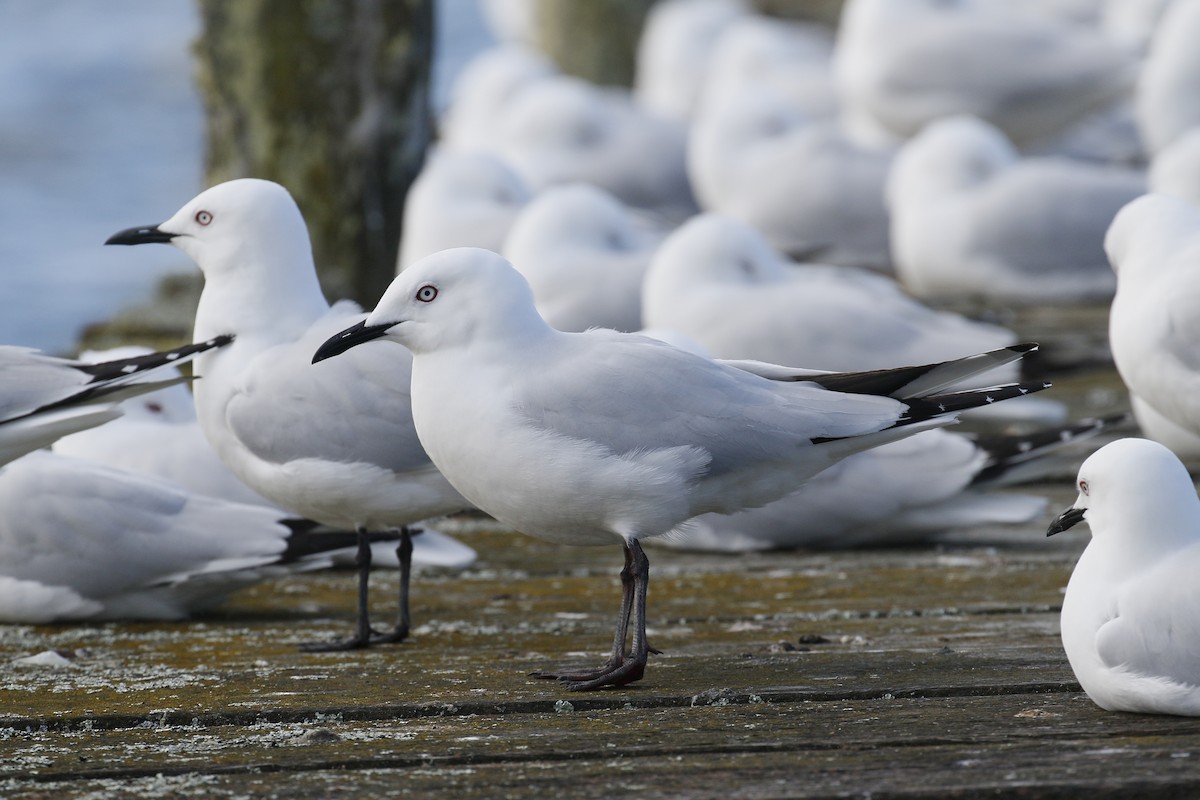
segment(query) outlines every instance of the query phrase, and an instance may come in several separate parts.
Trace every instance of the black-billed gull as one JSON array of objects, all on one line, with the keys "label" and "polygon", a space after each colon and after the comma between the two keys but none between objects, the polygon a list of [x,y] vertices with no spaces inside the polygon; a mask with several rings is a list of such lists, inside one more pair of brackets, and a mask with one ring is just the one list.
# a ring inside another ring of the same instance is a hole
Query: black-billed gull
[{"label": "black-billed gull", "polygon": [[[190,256],[204,273],[205,284],[196,313],[195,330],[206,336],[237,334],[232,345],[197,361],[196,407],[202,429],[224,463],[245,482],[282,509],[335,527],[359,530],[360,576],[356,635],[344,642],[311,645],[310,650],[366,646],[371,641],[405,639],[408,633],[407,578],[412,545],[403,525],[459,510],[468,505],[428,460],[414,431],[409,406],[409,360],[401,349],[373,348],[322,368],[311,368],[311,352],[330,335],[365,316],[356,305],[345,300],[330,307],[319,286],[306,225],[291,195],[280,185],[263,180],[243,179],[222,183],[201,193],[161,225],[127,229],[110,237],[108,244],[171,243]],[[372,636],[366,606],[370,552],[367,529],[401,528],[401,608],[396,629],[384,636]]]},{"label": "black-billed gull", "polygon": [[[796,370],[760,362],[719,363],[646,337],[603,329],[567,334],[553,329],[537,314],[529,285],[505,259],[489,251],[465,248],[444,251],[419,262],[397,277],[367,319],[330,338],[312,358],[320,363],[382,337],[412,350],[413,419],[430,458],[465,497],[501,521],[525,533],[567,544],[623,544],[622,605],[609,661],[595,672],[554,675],[578,690],[621,685],[641,679],[650,650],[644,626],[648,562],[638,539],[664,534],[691,517],[710,511],[729,512],[770,502],[794,490],[799,482],[853,453],[951,422],[958,410],[1029,393],[1044,384],[942,393],[948,384],[1019,357],[1034,345],[1019,346],[944,364],[857,374]],[[395,347],[398,367],[408,363],[403,348]],[[624,644],[631,624],[633,631],[629,653]]]},{"label": "black-billed gull", "polygon": [[1074,568],[1066,590],[1061,615],[1061,640],[1075,675],[1090,699],[1106,710],[1200,716],[1200,619],[1198,615],[1196,574],[1200,567],[1200,500],[1186,468],[1166,447],[1145,439],[1123,439],[1106,445],[1084,461],[1078,473],[1076,502],[1053,522],[1046,535],[1053,535],[1085,520],[1091,529],[1091,539]]}]

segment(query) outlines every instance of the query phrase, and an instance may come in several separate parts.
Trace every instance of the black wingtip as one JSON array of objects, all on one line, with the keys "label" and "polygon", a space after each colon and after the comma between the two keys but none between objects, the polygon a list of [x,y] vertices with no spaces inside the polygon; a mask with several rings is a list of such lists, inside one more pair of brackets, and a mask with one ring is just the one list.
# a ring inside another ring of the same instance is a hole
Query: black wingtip
[{"label": "black wingtip", "polygon": [[[293,563],[309,557],[332,551],[355,547],[357,543],[357,534],[352,531],[333,530],[312,521],[303,519],[287,518],[278,521],[293,532],[287,537],[285,550],[278,559],[278,563]],[[397,542],[401,538],[398,531],[369,532],[368,536],[369,542]]]},{"label": "black wingtip", "polygon": [[105,241],[105,245],[136,245],[150,243],[170,243],[176,235],[162,231],[159,226],[139,226],[122,230],[112,235]]},{"label": "black wingtip", "polygon": [[997,481],[1022,465],[1045,456],[1051,452],[1071,444],[1082,441],[1106,431],[1132,423],[1132,416],[1126,412],[1102,417],[1082,420],[1071,424],[1049,427],[1026,434],[975,437],[976,444],[987,454],[988,462],[972,479],[972,485],[983,485]]},{"label": "black wingtip", "polygon": [[327,339],[316,351],[312,359],[313,364],[317,363],[340,354],[360,344],[379,338],[394,326],[393,324],[367,325],[365,319],[356,324]]},{"label": "black wingtip", "polygon": [[1046,381],[1034,381],[977,389],[973,389],[908,399],[904,401],[908,406],[908,411],[899,424],[910,424],[946,414],[955,413],[993,404],[1008,399],[1024,396],[1051,388],[1052,384]]},{"label": "black wingtip", "polygon": [[191,343],[169,350],[150,353],[145,355],[90,364],[77,364],[76,368],[91,375],[93,383],[103,383],[122,376],[145,371],[171,363],[180,364],[185,363],[198,354],[230,344],[235,337],[231,334],[225,334],[200,342]]}]

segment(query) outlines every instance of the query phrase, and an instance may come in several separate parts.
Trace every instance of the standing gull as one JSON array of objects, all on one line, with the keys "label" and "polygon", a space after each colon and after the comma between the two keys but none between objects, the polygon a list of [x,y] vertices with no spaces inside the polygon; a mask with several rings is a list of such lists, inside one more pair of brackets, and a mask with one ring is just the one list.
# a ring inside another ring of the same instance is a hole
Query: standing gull
[{"label": "standing gull", "polygon": [[1122,439],[1102,447],[1079,467],[1077,501],[1053,522],[1046,535],[1053,535],[1086,520],[1093,536],[1072,572],[1063,602],[1060,625],[1063,645],[1075,675],[1090,698],[1105,710],[1200,716],[1200,622],[1196,576],[1200,563],[1200,500],[1188,472],[1170,450],[1147,439]]},{"label": "standing gull", "polygon": [[[196,407],[201,427],[224,463],[241,479],[280,508],[337,528],[355,528],[359,533],[359,586],[357,634],[342,642],[310,645],[311,650],[358,648],[375,641],[400,641],[408,636],[408,577],[412,546],[406,524],[459,510],[468,505],[431,464],[413,431],[409,395],[409,359],[402,350],[377,347],[364,350],[353,358],[319,368],[310,366],[311,352],[330,335],[364,317],[357,305],[344,301],[330,307],[319,287],[305,222],[286,189],[269,181],[242,179],[220,184],[201,193],[162,225],[133,228],[114,234],[108,244],[170,243],[192,257],[206,277],[196,314],[195,330],[209,336],[237,334],[233,345],[197,359]],[[367,613],[367,582],[370,563],[368,528],[400,528],[401,594],[397,626],[389,635],[373,636]]]},{"label": "standing gull", "polygon": [[[399,275],[367,319],[330,338],[312,357],[318,363],[383,337],[412,350],[413,419],[431,459],[464,496],[501,521],[527,534],[566,544],[623,544],[622,603],[610,658],[598,671],[554,675],[576,691],[623,685],[641,679],[650,651],[644,626],[649,563],[638,540],[667,533],[689,518],[710,511],[730,512],[770,502],[794,490],[798,483],[850,454],[950,422],[957,410],[1029,392],[1024,385],[938,395],[949,383],[1019,357],[1033,346],[1020,346],[944,364],[859,374],[836,374],[790,369],[760,362],[718,363],[640,335],[598,329],[575,334],[555,331],[537,314],[529,285],[505,259],[489,251],[467,248],[444,251],[421,261]],[[396,348],[399,367],[407,363],[403,348]],[[632,622],[631,651],[624,644]]]}]

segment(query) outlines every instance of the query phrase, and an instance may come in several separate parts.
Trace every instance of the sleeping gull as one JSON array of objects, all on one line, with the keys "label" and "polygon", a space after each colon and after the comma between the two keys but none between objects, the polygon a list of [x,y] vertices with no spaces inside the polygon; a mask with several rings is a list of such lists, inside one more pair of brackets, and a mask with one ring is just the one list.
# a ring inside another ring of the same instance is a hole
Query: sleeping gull
[{"label": "sleeping gull", "polygon": [[696,208],[686,170],[686,126],[681,122],[661,118],[638,107],[628,90],[598,86],[573,76],[555,75],[537,79],[521,89],[491,123],[490,151],[497,153],[535,190],[557,183],[581,181],[597,185],[629,204],[674,216],[690,214]]},{"label": "sleeping gull", "polygon": [[814,113],[773,87],[756,83],[705,102],[691,129],[687,157],[688,173],[703,209],[725,213],[759,229],[775,246],[788,252],[815,252],[826,262],[890,270],[888,218],[883,193],[893,155],[892,149],[865,145],[852,139],[836,119]]},{"label": "sleeping gull", "polygon": [[[171,243],[194,259],[206,280],[197,310],[195,330],[206,336],[237,334],[232,345],[197,359],[196,407],[202,429],[224,463],[241,479],[282,509],[336,528],[355,528],[359,533],[359,588],[357,633],[346,641],[309,646],[315,650],[363,647],[373,641],[402,641],[408,634],[408,568],[412,544],[404,525],[459,510],[468,505],[431,463],[417,439],[409,408],[409,360],[401,348],[374,347],[319,369],[310,365],[312,350],[332,334],[365,316],[355,304],[343,300],[331,307],[320,290],[305,222],[289,193],[275,182],[240,178],[203,191],[162,225],[127,229],[109,238],[108,244]],[[401,599],[397,627],[385,636],[372,636],[366,606],[370,551],[367,530],[380,527],[401,529]]]},{"label": "sleeping gull", "polygon": [[894,161],[886,189],[891,216],[891,240],[896,271],[905,287],[918,296],[932,298],[974,298],[994,302],[1057,302],[1105,299],[1112,294],[1114,282],[1103,252],[1104,231],[1122,206],[1146,190],[1143,174],[1132,170],[1051,157],[1023,159],[1000,131],[982,120],[964,115],[936,121],[902,147]]},{"label": "sleeping gull", "polygon": [[1200,500],[1188,472],[1174,455],[1162,445],[1143,439],[1121,439],[1098,450],[1078,469],[1078,500],[1052,523],[1046,535],[1053,535],[1086,520],[1091,530],[1091,539],[1075,566],[1067,586],[1061,613],[1061,639],[1072,669],[1087,695],[1105,710],[1200,716],[1200,627],[1197,623],[1197,571],[1200,567]]},{"label": "sleeping gull", "polygon": [[218,336],[208,341],[184,346],[173,350],[91,364],[76,360],[53,357],[25,347],[0,346],[0,375],[3,379],[3,389],[0,393],[0,465],[34,450],[48,446],[62,436],[102,424],[120,416],[118,405],[123,399],[186,380],[173,367],[193,360],[204,351],[229,344],[231,336]]},{"label": "sleeping gull", "polygon": [[78,619],[180,619],[218,604],[233,591],[266,578],[298,570],[326,568],[332,563],[324,550],[352,544],[354,535],[309,538],[296,532],[279,511],[194,495],[173,484],[89,461],[38,451],[0,468],[0,622],[42,623]]},{"label": "sleeping gull", "polygon": [[1016,335],[998,326],[973,321],[954,313],[934,310],[909,297],[890,277],[858,268],[793,263],[777,252],[756,229],[724,215],[706,214],[694,218],[669,235],[652,258],[643,287],[643,320],[648,327],[676,331],[699,343],[713,358],[750,358],[780,364],[800,364],[811,368],[849,371],[874,369],[960,357],[1013,344]]},{"label": "sleeping gull", "polygon": [[720,552],[799,548],[832,549],[925,542],[940,534],[983,526],[1028,524],[1043,513],[1047,502],[1044,497],[994,489],[1045,476],[1057,466],[1059,451],[1105,430],[1123,417],[1053,427],[1026,434],[978,439],[944,430],[933,430],[850,456],[805,482],[792,494],[761,507],[730,514],[704,514],[689,521],[676,532],[656,540],[671,548]]},{"label": "sleeping gull", "polygon": [[967,0],[847,0],[841,17],[835,59],[835,73],[848,124],[858,135],[893,141],[913,136],[932,120],[955,114],[971,114],[989,120],[1021,145],[1044,139],[1129,93],[1136,76],[1136,60],[1098,31],[1011,12],[1003,2],[971,2]]},{"label": "sleeping gull", "polygon": [[441,150],[430,156],[410,189],[405,202],[403,229],[396,272],[427,255],[455,246],[475,246],[499,252],[512,225],[533,194],[520,177],[498,157],[490,153]]},{"label": "sleeping gull", "polygon": [[644,107],[664,117],[686,121],[692,117],[705,83],[712,72],[712,55],[717,39],[732,23],[750,13],[744,0],[663,0],[652,5],[647,12],[638,44],[633,90],[635,99]]},{"label": "sleeping gull", "polygon": [[529,280],[540,315],[561,331],[581,331],[595,326],[625,331],[636,331],[642,327],[642,284],[646,268],[663,236],[663,232],[610,194],[589,184],[573,183],[543,189],[517,217],[500,251]]},{"label": "sleeping gull", "polygon": [[[222,462],[200,428],[191,392],[183,385],[171,385],[122,401],[120,405],[121,418],[97,427],[63,437],[52,445],[54,452],[169,481],[190,492],[233,502],[277,508],[273,504],[242,481]],[[476,560],[473,549],[425,525],[413,530],[412,566],[432,566],[462,569]],[[395,537],[372,542],[372,567],[399,568]],[[107,351],[85,351],[79,355],[82,360],[92,362],[149,354],[148,348],[122,347]],[[349,548],[329,553],[336,566],[351,566],[356,555],[352,540]],[[285,512],[276,509],[281,518]]]},{"label": "sleeping gull", "polygon": [[1148,191],[1153,193],[1168,194],[1188,201],[1194,204],[1200,203],[1200,127],[1195,127],[1179,135],[1168,145],[1157,152],[1152,159],[1148,173]]},{"label": "sleeping gull", "polygon": [[1200,103],[1197,99],[1195,87],[1200,79],[1200,54],[1194,44],[1200,33],[1200,4],[1186,0],[1179,0],[1166,7],[1155,28],[1141,73],[1135,101],[1138,125],[1147,149],[1156,155],[1184,133],[1200,124]]},{"label": "sleeping gull", "polygon": [[[598,329],[581,333],[556,332],[537,314],[529,285],[507,261],[490,251],[466,248],[444,251],[417,263],[396,278],[367,319],[330,338],[312,357],[320,363],[382,337],[412,350],[413,418],[430,457],[464,496],[502,522],[528,534],[569,545],[622,543],[626,562],[622,574],[622,604],[609,661],[597,672],[555,675],[577,691],[621,685],[641,679],[650,650],[644,629],[648,563],[639,539],[664,534],[698,513],[733,511],[770,502],[794,490],[800,482],[850,454],[951,422],[956,411],[1043,388],[1019,385],[938,395],[948,384],[1019,357],[1034,346],[1025,345],[944,364],[870,373],[832,374],[755,362],[719,363],[643,336]],[[403,348],[396,347],[399,366],[408,362]],[[631,624],[634,632],[628,654],[624,643]]]},{"label": "sleeping gull", "polygon": [[450,103],[439,120],[439,148],[452,149],[456,152],[470,152],[485,151],[494,145],[496,120],[524,89],[545,77],[556,74],[556,69],[539,53],[521,44],[508,44],[490,48],[477,55],[466,64],[453,83]]},{"label": "sleeping gull", "polygon": [[1200,287],[1196,267],[1200,259],[1200,209],[1181,199],[1161,194],[1150,194],[1133,201],[1119,212],[1108,231],[1104,244],[1118,281],[1109,316],[1109,340],[1114,363],[1132,397],[1134,413],[1145,434],[1172,448],[1180,457],[1194,458],[1200,455],[1200,404],[1197,400],[1200,370],[1195,354],[1200,335]]}]

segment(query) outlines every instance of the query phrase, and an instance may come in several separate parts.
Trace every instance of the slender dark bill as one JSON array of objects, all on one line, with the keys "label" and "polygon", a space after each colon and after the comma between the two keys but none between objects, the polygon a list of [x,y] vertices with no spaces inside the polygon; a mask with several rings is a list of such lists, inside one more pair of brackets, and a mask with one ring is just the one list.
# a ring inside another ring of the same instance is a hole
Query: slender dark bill
[{"label": "slender dark bill", "polygon": [[312,364],[340,354],[355,346],[378,338],[384,335],[395,324],[386,324],[367,326],[364,320],[331,337],[322,344],[313,356]]},{"label": "slender dark bill", "polygon": [[1084,520],[1085,509],[1069,508],[1053,520],[1047,531],[1046,535],[1051,536],[1064,531]]},{"label": "slender dark bill", "polygon": [[169,243],[176,235],[162,231],[156,226],[139,226],[119,231],[106,240],[105,245],[134,245],[150,243]]}]

